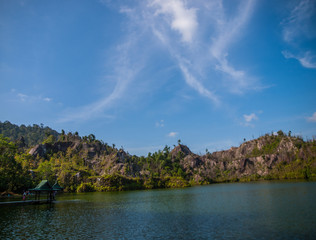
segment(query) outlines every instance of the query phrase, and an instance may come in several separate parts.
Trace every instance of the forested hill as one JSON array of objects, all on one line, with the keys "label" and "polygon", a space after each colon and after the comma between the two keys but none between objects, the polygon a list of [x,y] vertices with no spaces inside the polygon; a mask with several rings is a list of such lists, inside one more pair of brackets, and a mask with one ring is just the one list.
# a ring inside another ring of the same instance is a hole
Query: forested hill
[{"label": "forested hill", "polygon": [[0,132],[4,137],[8,137],[10,140],[14,142],[21,141],[21,140],[23,136],[24,142],[26,147],[30,147],[43,142],[49,135],[53,135],[57,140],[60,134],[56,131],[48,127],[44,127],[42,123],[41,125],[34,124],[31,126],[27,126],[23,125],[19,126],[11,123],[8,121],[4,121],[6,122],[0,122]]},{"label": "forested hill", "polygon": [[[279,179],[316,179],[316,140],[304,141],[301,137],[291,136],[280,131],[276,134],[267,134],[251,141],[246,141],[239,146],[227,150],[199,155],[194,153],[179,140],[177,145],[172,149],[167,146],[162,150],[141,157],[133,156],[121,149],[117,149],[114,144],[110,145],[96,139],[93,134],[81,137],[76,133],[67,133],[63,132],[57,136],[46,134],[47,138],[43,142],[29,148],[22,146],[21,141],[13,142],[0,135],[0,192],[7,191],[19,192],[28,188],[35,187],[42,179],[46,179],[53,183],[57,180],[68,192],[105,191],[181,187],[218,182],[226,182]],[[31,129],[44,130],[45,127],[35,127]],[[27,139],[28,131],[25,136],[21,135]]]}]

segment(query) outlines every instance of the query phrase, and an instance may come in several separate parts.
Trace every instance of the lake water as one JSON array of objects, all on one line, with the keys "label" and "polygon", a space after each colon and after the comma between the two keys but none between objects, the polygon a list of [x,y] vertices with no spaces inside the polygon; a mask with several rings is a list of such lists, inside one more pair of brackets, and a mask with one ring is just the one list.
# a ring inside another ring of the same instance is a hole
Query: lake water
[{"label": "lake water", "polygon": [[249,183],[216,184],[205,186],[177,189],[138,191],[107,193],[68,194],[58,195],[56,203],[49,205],[0,206],[0,239],[316,239],[316,182],[257,182]]}]

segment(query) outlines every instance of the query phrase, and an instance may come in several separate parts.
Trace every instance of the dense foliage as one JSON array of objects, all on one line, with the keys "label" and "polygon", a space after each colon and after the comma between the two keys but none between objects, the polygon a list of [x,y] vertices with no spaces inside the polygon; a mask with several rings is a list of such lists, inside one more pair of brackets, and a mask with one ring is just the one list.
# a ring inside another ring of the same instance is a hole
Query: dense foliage
[{"label": "dense foliage", "polygon": [[2,122],[0,122],[0,132],[4,137],[8,137],[12,141],[17,142],[23,140],[26,147],[28,147],[33,146],[40,143],[50,135],[54,136],[55,138],[59,138],[59,133],[52,129],[48,127],[44,127],[42,123],[40,126],[36,124],[33,124],[33,126],[27,126],[23,125],[19,126],[11,123],[9,121]]},{"label": "dense foliage", "polygon": [[[24,189],[33,187],[43,179],[48,179],[52,184],[57,180],[69,192],[112,191],[163,188],[185,187],[197,184],[207,184],[215,182],[236,181],[246,181],[262,179],[316,179],[316,140],[306,141],[298,137],[287,136],[281,132],[277,135],[272,134],[263,136],[255,140],[244,142],[240,147],[220,152],[211,153],[201,156],[192,153],[186,145],[181,145],[179,141],[177,146],[172,150],[167,146],[162,150],[140,157],[126,153],[123,149],[117,149],[114,144],[110,145],[96,139],[94,135],[80,137],[78,133],[67,133],[63,131],[59,134],[52,130],[50,134],[46,134],[40,145],[29,149],[21,146],[17,140],[14,144],[10,139],[0,135],[0,192],[5,191],[20,192]],[[37,127],[30,127],[23,136],[26,140]],[[12,132],[22,132],[26,129],[21,125],[22,130],[17,130]],[[13,125],[6,123],[11,130]]]},{"label": "dense foliage", "polygon": [[24,189],[32,186],[32,179],[27,162],[31,159],[23,154],[17,154],[17,147],[11,142],[9,142],[9,138],[4,138],[1,134],[0,137],[0,192],[7,190],[8,191],[18,192]]}]

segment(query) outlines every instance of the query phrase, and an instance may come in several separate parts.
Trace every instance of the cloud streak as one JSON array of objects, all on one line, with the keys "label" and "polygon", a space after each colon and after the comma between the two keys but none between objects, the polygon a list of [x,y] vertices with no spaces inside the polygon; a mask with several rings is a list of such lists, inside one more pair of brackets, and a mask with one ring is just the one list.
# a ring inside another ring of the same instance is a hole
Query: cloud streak
[{"label": "cloud streak", "polygon": [[[50,102],[54,99],[48,97],[38,96],[34,96],[33,94],[33,96],[22,93],[17,93],[16,96],[19,100],[19,101],[27,103],[25,102],[32,102],[30,103],[37,102]],[[12,91],[15,92],[15,90]]]},{"label": "cloud streak", "polygon": [[316,69],[316,56],[311,54],[311,53],[312,52],[308,51],[303,54],[303,56],[297,56],[287,51],[282,51],[283,56],[287,59],[293,58],[294,59],[298,60],[303,67],[308,68]]},{"label": "cloud streak", "polygon": [[[196,48],[198,39],[198,33],[197,33],[199,25],[196,14],[198,9],[196,8],[191,8],[186,5],[184,1],[180,0],[156,0],[149,4],[148,3],[149,9],[145,8],[149,13],[143,15],[145,22],[149,23],[153,33],[162,44],[169,52],[170,56],[175,60],[184,78],[185,82],[202,96],[209,98],[216,106],[219,105],[219,98],[203,84],[203,77],[194,73],[198,67],[196,65],[192,65],[190,59],[202,58],[201,55],[194,54],[190,49]],[[181,34],[181,39],[180,44],[173,35],[174,34],[168,30],[171,29]],[[154,14],[149,14],[151,9]]]},{"label": "cloud streak", "polygon": [[313,13],[315,6],[315,1],[311,0],[303,0],[298,2],[298,4],[293,7],[288,17],[284,19],[281,23],[283,27],[283,31],[282,32],[284,41],[291,44],[295,43],[297,39],[304,37],[308,37],[310,33],[308,23],[308,21],[313,14]]},{"label": "cloud streak", "polygon": [[307,121],[312,122],[316,122],[316,113],[315,111],[311,117],[307,117]]},{"label": "cloud streak", "polygon": [[217,96],[212,92],[205,88],[194,76],[190,74],[189,70],[181,64],[180,63],[180,68],[184,76],[186,82],[189,86],[198,91],[201,95],[206,97],[210,99],[217,105],[219,105],[219,100]]},{"label": "cloud streak", "polygon": [[[170,54],[176,61],[182,73],[187,84],[198,92],[200,95],[211,99],[214,105],[218,106],[220,102],[218,96],[210,89],[219,84],[209,77],[216,71],[223,73],[225,80],[225,87],[234,93],[242,94],[247,90],[254,89],[258,89],[258,82],[255,78],[248,75],[245,71],[236,69],[228,60],[228,52],[231,45],[236,43],[236,39],[241,35],[243,28],[247,23],[253,11],[255,5],[255,1],[247,1],[241,3],[233,19],[228,20],[225,14],[226,9],[223,6],[222,1],[215,1],[211,3],[199,3],[191,7],[187,6],[184,1],[176,0],[171,1],[156,1],[148,6],[155,8],[153,14],[149,14],[150,20],[145,22],[150,23],[154,34],[168,50]],[[172,34],[168,29],[176,30],[182,34],[182,40],[185,44],[179,45],[175,40]],[[186,15],[188,16],[186,22],[183,21],[183,28],[179,29],[175,28],[174,23],[183,19]],[[209,28],[215,29],[210,34]],[[209,35],[206,41],[205,38],[205,33]],[[204,55],[209,52],[208,56]]]},{"label": "cloud streak", "polygon": [[168,135],[168,137],[172,137],[173,138],[177,136],[178,134],[178,132],[170,132]]},{"label": "cloud streak", "polygon": [[164,120],[159,120],[161,121],[157,121],[155,125],[157,128],[163,128],[165,125]]},{"label": "cloud streak", "polygon": [[314,24],[310,24],[311,19],[315,13],[316,5],[315,1],[309,0],[298,1],[298,4],[293,7],[288,17],[284,19],[281,23],[281,25],[283,28],[282,32],[283,40],[298,53],[294,54],[289,51],[282,51],[283,56],[288,59],[291,58],[296,59],[305,68],[309,68],[316,69],[316,55],[309,50],[303,50],[299,47],[301,42],[307,39],[314,39],[316,33],[314,29]]},{"label": "cloud streak", "polygon": [[248,115],[244,114],[243,116],[245,121],[248,123],[252,122],[254,120],[258,120],[258,118],[256,114],[254,113],[252,113]]},{"label": "cloud streak", "polygon": [[65,112],[63,117],[59,119],[59,122],[65,122],[84,121],[93,118],[102,117],[109,118],[113,118],[113,115],[110,115],[103,113],[107,110],[115,106],[115,104],[123,98],[131,82],[135,79],[136,75],[140,72],[143,66],[141,62],[141,57],[136,61],[132,63],[132,60],[130,56],[130,53],[136,44],[136,40],[135,36],[131,34],[128,41],[120,45],[116,49],[116,53],[117,55],[116,60],[111,59],[113,62],[113,74],[111,78],[112,81],[115,80],[115,85],[111,93],[104,97],[99,100],[85,106],[74,109],[70,109],[66,112]]},{"label": "cloud streak", "polygon": [[[233,17],[228,19],[223,3],[219,0],[211,2],[197,1],[188,2],[183,0],[155,0],[141,2],[131,5],[118,3],[118,12],[127,16],[128,20],[128,25],[124,40],[116,53],[119,57],[113,66],[114,71],[112,75],[116,83],[111,93],[90,104],[76,109],[69,109],[60,120],[64,122],[85,120],[101,116],[115,104],[125,97],[125,94],[133,81],[143,81],[135,78],[146,66],[146,62],[137,58],[150,59],[156,51],[162,48],[166,50],[181,74],[183,79],[188,86],[202,97],[209,99],[215,108],[222,104],[222,96],[227,93],[242,94],[249,90],[258,89],[259,84],[255,77],[250,76],[246,71],[236,68],[229,60],[229,52],[231,45],[239,43],[238,38],[242,35],[254,9],[255,1],[242,1],[234,12]],[[144,52],[144,43],[149,50]],[[136,61],[140,66],[133,66]]]},{"label": "cloud streak", "polygon": [[[259,120],[259,118],[257,114],[256,113],[252,113],[250,114],[245,114],[243,115],[244,121],[241,125],[248,127],[254,127],[254,126],[253,122]],[[260,111],[259,113],[261,113]]]},{"label": "cloud streak", "polygon": [[216,69],[224,73],[230,80],[231,92],[241,93],[248,88],[252,88],[254,84],[254,79],[248,76],[245,72],[241,70],[237,70],[229,63],[228,59],[228,50],[231,44],[235,43],[236,39],[242,31],[242,29],[249,19],[254,9],[255,1],[246,1],[240,5],[236,15],[233,19],[227,21],[225,14],[224,15],[225,10],[221,2],[216,7],[216,11],[218,11],[218,17],[216,27],[218,32],[214,39],[212,44],[210,48],[210,52],[212,56],[216,61]]},{"label": "cloud streak", "polygon": [[192,8],[188,8],[185,4],[185,2],[180,0],[154,0],[150,6],[157,6],[158,8],[155,14],[157,15],[162,14],[166,14],[171,19],[168,19],[171,28],[177,31],[181,34],[183,42],[192,43],[198,24],[196,17],[196,9]]}]

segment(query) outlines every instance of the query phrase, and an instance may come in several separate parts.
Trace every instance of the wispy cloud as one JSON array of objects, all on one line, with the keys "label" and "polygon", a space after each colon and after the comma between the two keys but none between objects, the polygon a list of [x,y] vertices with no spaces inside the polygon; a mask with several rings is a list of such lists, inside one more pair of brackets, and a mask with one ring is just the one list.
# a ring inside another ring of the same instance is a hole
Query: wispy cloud
[{"label": "wispy cloud", "polygon": [[242,93],[246,90],[254,88],[257,83],[255,78],[248,76],[246,72],[242,70],[238,70],[229,63],[228,58],[228,51],[231,44],[235,43],[237,38],[241,36],[242,30],[245,26],[253,12],[255,1],[248,0],[241,3],[239,7],[235,16],[229,21],[225,15],[225,10],[223,7],[222,3],[216,5],[216,11],[218,11],[218,17],[217,21],[216,28],[218,32],[216,36],[213,37],[213,42],[210,48],[211,55],[215,58],[216,62],[216,69],[224,73],[228,77],[229,81],[229,85],[232,92]]},{"label": "wispy cloud", "polygon": [[42,99],[47,102],[51,102],[52,100],[52,98],[51,98],[46,97]]},{"label": "wispy cloud", "polygon": [[25,95],[27,94],[18,93],[17,96],[19,97],[20,101],[25,102],[28,98],[29,100],[29,96]]},{"label": "wispy cloud", "polygon": [[15,94],[15,95],[20,102],[29,103],[47,102],[50,102],[54,99],[48,97],[44,97],[40,95],[29,95],[19,92],[21,93],[16,93],[16,90],[12,88],[11,93]]},{"label": "wispy cloud", "polygon": [[257,120],[259,120],[259,118],[257,114],[255,113],[250,113],[252,114],[247,115],[249,114],[245,114],[243,115],[244,121],[242,124],[243,126],[250,127],[254,127],[254,126],[253,122]]},{"label": "wispy cloud", "polygon": [[[118,2],[118,11],[128,17],[128,30],[122,43],[115,53],[118,57],[118,61],[114,61],[112,76],[116,83],[111,92],[99,100],[82,107],[68,110],[60,121],[71,121],[84,120],[103,115],[107,116],[106,112],[114,105],[121,101],[133,81],[142,81],[142,78],[136,80],[136,76],[146,67],[146,61],[142,62],[139,58],[151,59],[157,50],[164,48],[169,55],[165,57],[173,59],[175,65],[181,73],[186,84],[201,96],[207,98],[215,106],[221,106],[222,96],[228,92],[242,94],[248,90],[258,89],[258,82],[255,77],[251,77],[246,71],[236,68],[229,60],[229,50],[232,45],[238,43],[238,38],[242,35],[246,25],[250,18],[255,5],[253,0],[241,1],[233,18],[228,18],[221,0],[211,2],[175,0],[155,0],[151,1],[142,1],[131,4]],[[100,1],[105,4],[116,4],[116,2]],[[145,42],[148,51],[143,51]]]},{"label": "wispy cloud", "polygon": [[286,18],[282,20],[281,25],[283,26],[283,30],[282,32],[284,41],[288,42],[289,43],[295,43],[297,39],[304,37],[309,37],[310,35],[310,27],[308,23],[308,21],[313,14],[313,13],[315,9],[315,1],[311,0],[301,0],[303,1],[298,1],[297,0],[298,4],[294,6],[291,10],[289,14]]},{"label": "wispy cloud", "polygon": [[153,6],[157,6],[156,15],[160,14],[164,14],[168,16],[167,20],[170,24],[171,28],[177,31],[181,34],[183,42],[192,42],[198,25],[196,14],[196,9],[187,7],[184,1],[180,0],[154,0],[151,5]]},{"label": "wispy cloud", "polygon": [[176,137],[178,134],[178,132],[170,132],[168,135],[168,137]]},{"label": "wispy cloud", "polygon": [[155,126],[159,128],[163,128],[165,125],[164,120],[161,120],[156,122]]},{"label": "wispy cloud", "polygon": [[311,117],[307,117],[307,121],[312,122],[316,122],[316,113],[315,111]]},{"label": "wispy cloud", "polygon": [[247,123],[249,123],[254,120],[258,120],[258,116],[254,113],[252,113],[248,115],[245,114],[243,115],[244,119]]},{"label": "wispy cloud", "polygon": [[288,59],[291,58],[298,60],[303,67],[308,68],[316,68],[316,56],[311,54],[310,50],[304,53],[303,52],[303,56],[297,56],[293,54],[288,51],[282,51],[283,56]]},{"label": "wispy cloud", "polygon": [[198,91],[201,95],[206,97],[212,100],[217,105],[219,104],[219,100],[217,96],[212,92],[207,89],[192,75],[190,73],[187,68],[180,64],[180,69],[181,69],[185,79],[186,83],[194,89]]},{"label": "wispy cloud", "polygon": [[114,115],[104,113],[111,108],[115,107],[118,102],[125,96],[127,91],[130,84],[141,70],[143,66],[142,57],[135,58],[136,55],[132,56],[131,57],[131,53],[135,54],[134,52],[136,47],[137,41],[137,36],[133,33],[129,33],[125,42],[117,46],[115,53],[110,60],[111,62],[107,62],[112,68],[112,75],[105,80],[107,80],[105,84],[109,82],[115,82],[112,92],[99,100],[81,107],[74,109],[68,109],[64,114],[59,120],[59,122],[63,122],[84,121],[93,118],[101,117],[106,118],[114,118]]},{"label": "wispy cloud", "polygon": [[[298,60],[303,67],[308,68],[316,68],[316,55],[309,50],[303,50],[300,46],[303,41],[307,39],[314,39],[316,34],[315,25],[311,23],[311,20],[316,11],[316,2],[312,0],[303,0],[298,2],[291,10],[288,16],[280,23],[283,28],[282,33],[283,39],[289,46],[293,48],[293,51],[285,51],[281,52],[285,58],[292,58]],[[298,52],[294,54],[291,52]]]},{"label": "wispy cloud", "polygon": [[[149,4],[150,7],[154,7],[154,14],[145,17],[151,19],[145,22],[150,23],[154,34],[169,51],[171,56],[176,60],[187,84],[198,92],[199,94],[212,100],[215,105],[220,104],[218,93],[209,89],[220,84],[217,79],[212,79],[210,76],[214,75],[214,70],[224,74],[221,81],[224,86],[232,92],[241,94],[247,90],[259,88],[257,79],[248,75],[245,71],[236,69],[228,60],[228,54],[230,46],[235,43],[242,33],[243,28],[249,20],[255,6],[254,1],[241,2],[234,18],[229,20],[225,14],[225,9],[221,1],[215,1],[211,3],[203,3],[199,2],[195,5],[191,2],[191,7],[187,5],[185,1],[175,0],[171,1],[154,1],[153,4]],[[182,34],[182,40],[185,44],[179,45],[170,31],[168,31],[169,28],[177,31]],[[176,28],[174,22],[180,22],[183,28]],[[215,30],[210,33],[210,28]],[[182,21],[185,17],[187,21]],[[159,18],[160,14],[163,17]],[[205,38],[208,33],[209,36]]]},{"label": "wispy cloud", "polygon": [[[197,45],[199,41],[198,37],[199,25],[197,17],[197,11],[201,9],[190,7],[182,0],[156,0],[149,4],[145,8],[148,13],[143,15],[145,20],[150,26],[154,35],[169,52],[170,56],[174,59],[183,75],[185,82],[191,87],[196,90],[199,94],[212,100],[215,105],[219,105],[219,100],[215,93],[209,90],[202,82],[206,80],[201,75],[195,72],[199,68],[198,64],[198,58],[202,59],[203,57],[199,54],[195,53]],[[180,43],[176,36],[174,38],[172,31],[170,33],[169,28],[181,34],[181,39]],[[196,59],[196,64],[192,64],[192,59]],[[152,9],[153,14],[149,13]]]}]

